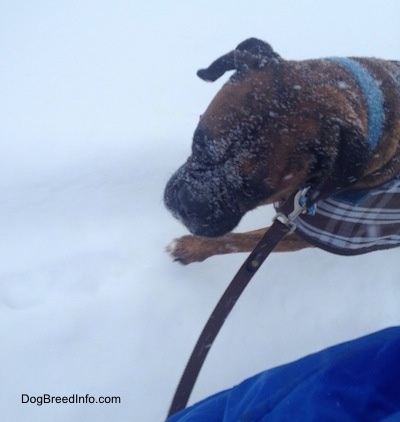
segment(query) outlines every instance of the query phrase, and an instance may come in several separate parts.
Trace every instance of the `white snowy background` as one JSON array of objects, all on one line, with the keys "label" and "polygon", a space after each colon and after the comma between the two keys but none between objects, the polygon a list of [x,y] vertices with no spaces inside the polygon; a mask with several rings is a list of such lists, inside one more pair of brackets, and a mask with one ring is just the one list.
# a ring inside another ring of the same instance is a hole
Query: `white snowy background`
[{"label": "white snowy background", "polygon": [[[0,1],[0,283],[0,412],[2,421],[163,421],[178,381],[195,342],[209,314],[246,255],[223,256],[185,267],[173,262],[163,249],[171,240],[187,231],[163,208],[163,187],[170,176],[189,154],[192,134],[200,115],[226,78],[209,85],[196,77],[195,72],[252,35],[269,42],[284,58],[301,59],[314,57],[360,55],[400,59],[400,2],[396,0],[341,0],[329,1],[295,0],[201,1],[75,0]],[[290,361],[333,344],[400,323],[400,270],[398,249],[352,258],[337,257],[317,249],[270,257],[240,299],[213,346],[194,391],[191,402],[231,386],[260,371]],[[21,394],[64,396],[78,395],[121,396],[121,404],[21,404]],[[258,228],[269,224],[274,213],[268,207],[248,214],[238,230]]]}]

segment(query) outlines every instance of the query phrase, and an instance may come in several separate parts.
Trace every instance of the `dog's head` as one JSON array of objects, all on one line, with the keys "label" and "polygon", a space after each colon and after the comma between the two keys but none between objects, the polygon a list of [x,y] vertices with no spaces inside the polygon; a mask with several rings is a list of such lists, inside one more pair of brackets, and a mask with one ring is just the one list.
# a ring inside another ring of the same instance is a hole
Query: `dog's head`
[{"label": "dog's head", "polygon": [[[236,71],[218,93],[202,116],[193,136],[192,151],[187,161],[172,177],[166,186],[164,198],[167,208],[195,234],[206,236],[218,236],[232,230],[246,212],[262,204],[284,199],[306,183],[313,184],[317,196],[321,185],[326,182],[328,176],[332,179],[348,176],[345,161],[336,176],[331,174],[339,153],[338,143],[343,129],[335,118],[329,121],[331,113],[321,108],[314,98],[313,83],[319,87],[321,95],[330,95],[330,88],[324,86],[324,78],[330,79],[329,70],[321,79],[311,83],[307,78],[312,72],[316,79],[321,72],[312,69],[324,65],[312,60],[304,68],[292,61],[290,67],[268,44],[253,38],[243,42],[233,51],[219,58],[207,68],[198,72],[199,78],[213,82],[229,70]],[[348,107],[339,100],[333,108]],[[351,154],[344,161],[351,159]]]}]

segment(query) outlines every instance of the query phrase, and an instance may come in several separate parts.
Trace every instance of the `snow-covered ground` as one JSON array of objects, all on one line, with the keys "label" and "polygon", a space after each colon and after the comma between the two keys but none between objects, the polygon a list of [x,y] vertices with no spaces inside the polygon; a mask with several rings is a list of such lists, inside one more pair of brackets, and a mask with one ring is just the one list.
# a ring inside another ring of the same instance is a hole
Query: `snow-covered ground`
[{"label": "snow-covered ground", "polygon": [[[222,1],[100,1],[96,0],[16,2],[4,0],[0,5],[0,42],[3,60],[0,69],[0,320],[1,340],[0,414],[4,421],[160,421],[164,418],[180,376],[195,342],[211,310],[246,256],[242,254],[212,258],[206,262],[185,267],[173,262],[163,250],[170,240],[187,232],[164,208],[162,200],[164,184],[189,153],[191,136],[198,118],[222,82],[207,84],[196,78],[195,72],[251,35],[268,41],[282,56],[295,59],[339,55],[365,55],[400,59],[400,4],[397,0],[375,1],[249,1],[244,4]],[[270,257],[240,299],[213,346],[193,393],[192,402],[236,383],[266,368],[292,360],[327,346],[400,323],[400,272],[397,249],[353,258],[338,257],[315,249]],[[120,404],[22,404],[22,398],[44,396],[120,396]],[[238,229],[258,228],[270,223],[273,212],[269,208],[252,211]]]}]

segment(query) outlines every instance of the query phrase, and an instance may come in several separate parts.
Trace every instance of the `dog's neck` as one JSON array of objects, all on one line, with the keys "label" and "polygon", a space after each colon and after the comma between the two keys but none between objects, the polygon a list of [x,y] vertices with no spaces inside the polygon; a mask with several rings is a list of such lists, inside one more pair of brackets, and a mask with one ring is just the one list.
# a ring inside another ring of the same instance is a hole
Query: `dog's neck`
[{"label": "dog's neck", "polygon": [[357,82],[363,94],[367,108],[368,118],[368,142],[371,148],[374,150],[381,136],[384,122],[384,98],[379,83],[360,62],[350,58],[342,57],[332,57],[325,59],[337,63],[351,73],[354,78]]}]

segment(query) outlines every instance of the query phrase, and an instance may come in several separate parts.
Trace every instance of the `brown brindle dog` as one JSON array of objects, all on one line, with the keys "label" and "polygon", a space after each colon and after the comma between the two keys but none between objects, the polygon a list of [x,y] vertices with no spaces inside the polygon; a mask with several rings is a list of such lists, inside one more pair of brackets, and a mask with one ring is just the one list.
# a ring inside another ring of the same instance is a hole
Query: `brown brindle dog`
[{"label": "brown brindle dog", "polygon": [[[168,249],[173,257],[183,263],[202,261],[211,255],[252,250],[267,228],[246,233],[230,233],[246,212],[260,205],[283,201],[304,186],[309,186],[308,201],[312,204],[341,192],[374,188],[391,180],[400,173],[400,63],[375,58],[329,59],[298,61],[283,60],[267,43],[251,38],[243,42],[233,51],[216,60],[209,68],[197,72],[202,79],[214,81],[230,69],[236,71],[218,93],[200,119],[194,134],[191,154],[187,161],[170,179],[165,190],[164,200],[167,207],[194,234],[176,239]],[[299,235],[294,233],[283,238],[276,251],[294,251],[311,245]]]}]

